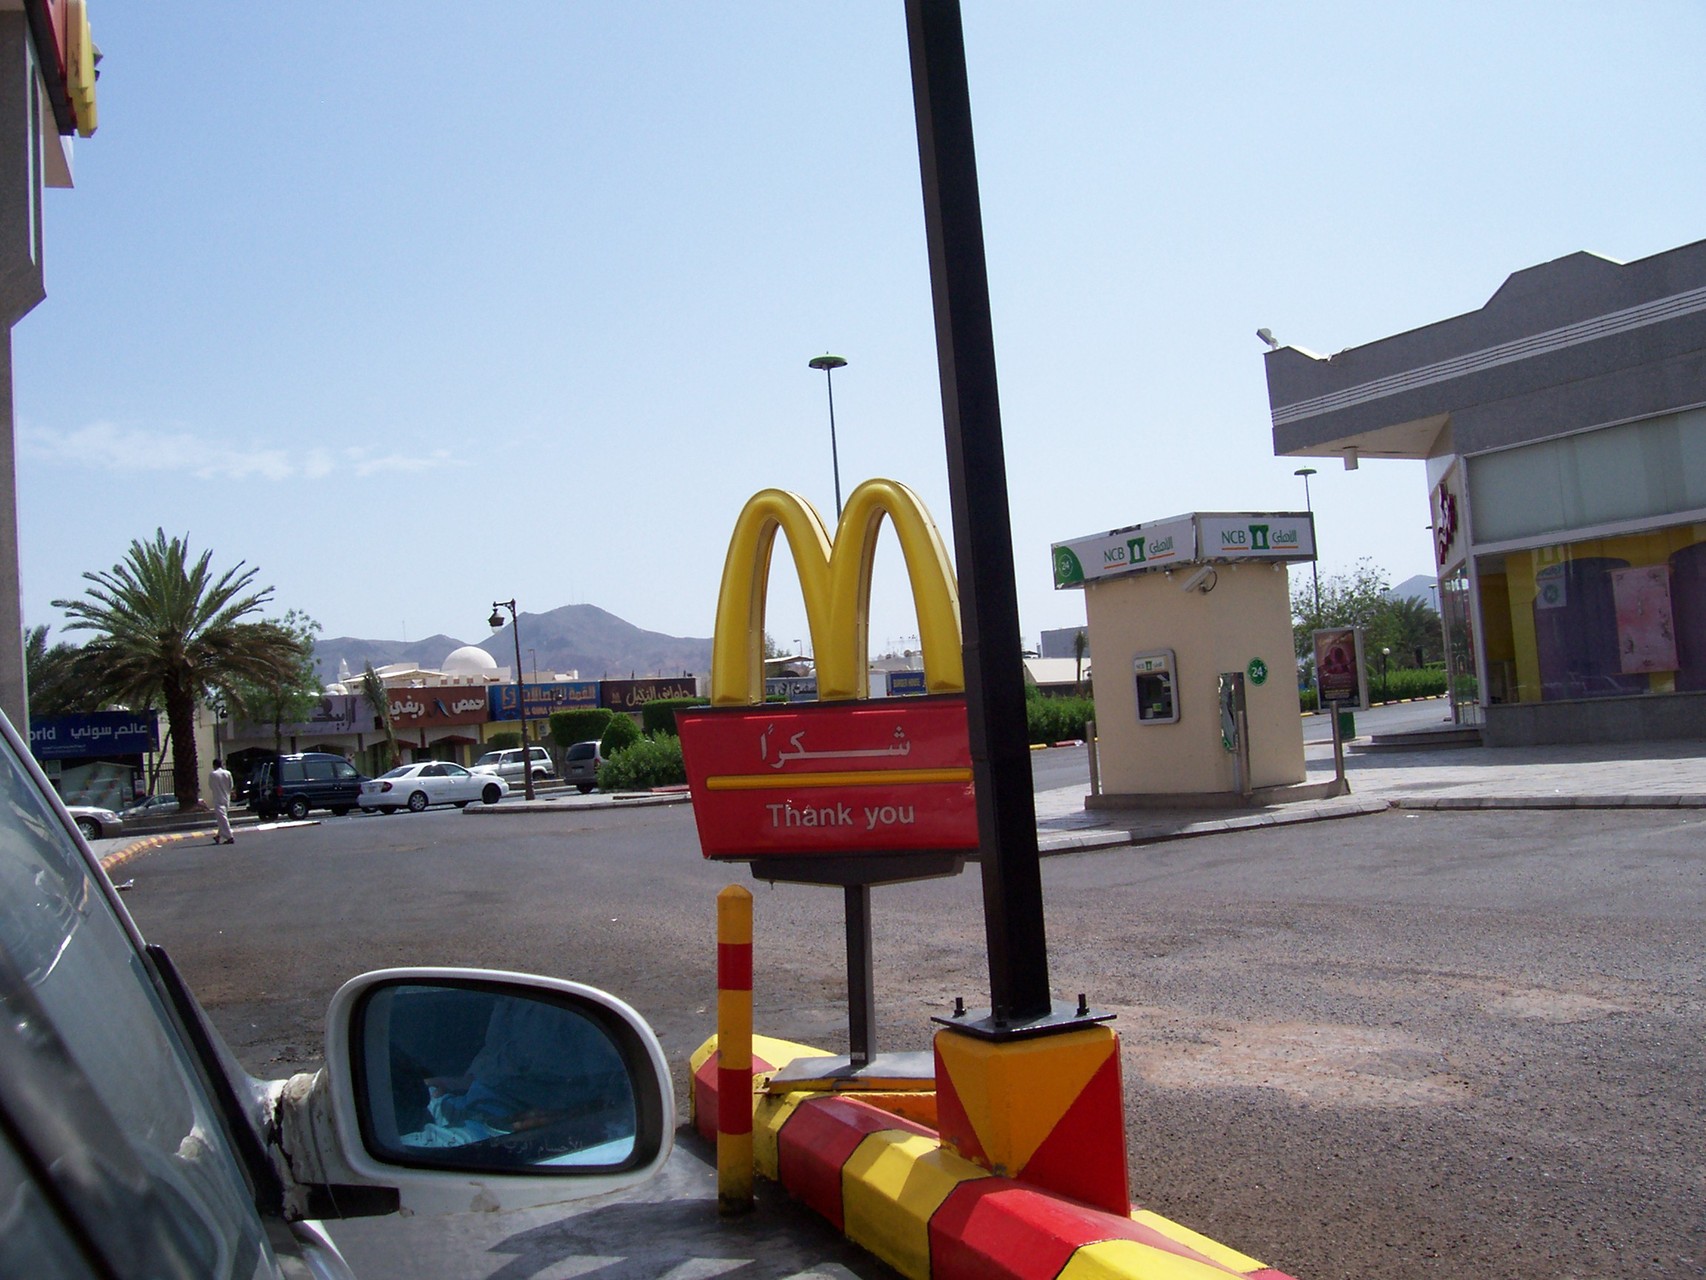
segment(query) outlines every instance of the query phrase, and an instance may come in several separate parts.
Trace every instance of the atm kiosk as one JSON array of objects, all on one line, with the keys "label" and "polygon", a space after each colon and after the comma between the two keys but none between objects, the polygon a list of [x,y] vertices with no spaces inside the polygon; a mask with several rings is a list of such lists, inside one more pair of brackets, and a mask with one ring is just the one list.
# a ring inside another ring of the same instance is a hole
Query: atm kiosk
[{"label": "atm kiosk", "polygon": [[1054,544],[1055,587],[1084,591],[1090,645],[1097,658],[1094,685],[1101,794],[1090,798],[1091,807],[1173,804],[1245,804],[1298,795],[1306,781],[1287,568],[1314,559],[1313,517],[1307,512],[1206,512],[1153,521]]}]

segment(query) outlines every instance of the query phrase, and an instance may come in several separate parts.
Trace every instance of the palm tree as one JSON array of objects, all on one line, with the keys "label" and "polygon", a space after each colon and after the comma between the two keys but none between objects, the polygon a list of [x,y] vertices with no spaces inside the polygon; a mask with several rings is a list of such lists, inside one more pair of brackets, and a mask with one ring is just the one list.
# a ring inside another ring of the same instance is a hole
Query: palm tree
[{"label": "palm tree", "polygon": [[95,633],[74,659],[78,679],[94,700],[142,706],[157,699],[165,711],[174,759],[173,791],[186,809],[200,799],[199,766],[193,728],[197,702],[215,696],[234,704],[243,682],[266,683],[291,670],[301,655],[293,636],[277,624],[243,622],[271,599],[272,587],[251,588],[257,570],[241,563],[216,577],[210,568],[211,551],[191,562],[186,540],[166,538],[162,528],[151,542],[133,541],[125,560],[107,571],[82,574],[90,584],[82,598],[51,602],[69,618],[68,629]]},{"label": "palm tree", "polygon": [[1073,636],[1073,646],[1075,661],[1075,683],[1080,697],[1083,692],[1083,662],[1089,647],[1089,642],[1085,632],[1081,629]]},{"label": "palm tree", "polygon": [[25,660],[29,707],[32,716],[54,717],[94,709],[72,677],[72,666],[77,653],[76,647],[64,642],[48,643],[48,626],[40,625],[29,629],[26,634]]},{"label": "palm tree", "polygon": [[384,733],[387,752],[384,768],[389,768],[399,763],[400,755],[390,712],[390,699],[382,680],[370,663],[367,663],[361,678],[363,694],[374,710],[377,725]]}]

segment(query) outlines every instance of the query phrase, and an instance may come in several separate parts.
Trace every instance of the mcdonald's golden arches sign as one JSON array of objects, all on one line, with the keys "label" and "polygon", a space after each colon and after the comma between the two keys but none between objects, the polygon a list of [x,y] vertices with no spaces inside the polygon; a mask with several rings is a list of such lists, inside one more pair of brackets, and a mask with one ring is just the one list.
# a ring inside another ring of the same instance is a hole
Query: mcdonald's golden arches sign
[{"label": "mcdonald's golden arches sign", "polygon": [[[704,856],[748,860],[772,856],[967,849],[978,844],[966,715],[957,588],[940,534],[914,493],[896,482],[877,479],[859,485],[847,502],[833,541],[812,504],[792,493],[767,488],[748,501],[735,526],[721,583],[712,661],[711,707],[676,713]],[[867,688],[869,595],[876,541],[886,517],[900,543],[918,615],[927,691],[923,698],[870,699]],[[778,530],[784,535],[798,572],[817,664],[819,703],[765,704],[763,670],[764,605],[771,555]]]}]

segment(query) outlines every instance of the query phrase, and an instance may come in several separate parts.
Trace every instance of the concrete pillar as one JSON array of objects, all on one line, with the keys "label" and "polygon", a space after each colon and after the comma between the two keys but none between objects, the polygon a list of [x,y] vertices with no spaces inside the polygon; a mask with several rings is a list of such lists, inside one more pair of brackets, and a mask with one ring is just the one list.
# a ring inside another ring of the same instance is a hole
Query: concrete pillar
[{"label": "concrete pillar", "polygon": [[25,673],[19,562],[11,346],[11,328],[45,296],[42,272],[42,232],[41,219],[43,104],[25,13],[21,10],[0,11],[0,326],[5,336],[0,345],[0,708],[22,734],[28,734],[28,697]]}]

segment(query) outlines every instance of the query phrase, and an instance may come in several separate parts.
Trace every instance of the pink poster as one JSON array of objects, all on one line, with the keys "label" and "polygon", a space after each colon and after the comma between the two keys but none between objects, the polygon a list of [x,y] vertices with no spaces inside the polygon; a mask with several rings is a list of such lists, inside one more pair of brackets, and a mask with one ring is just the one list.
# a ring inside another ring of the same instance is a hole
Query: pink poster
[{"label": "pink poster", "polygon": [[1676,670],[1678,663],[1671,605],[1669,566],[1656,565],[1612,571],[1621,671],[1626,674]]}]

